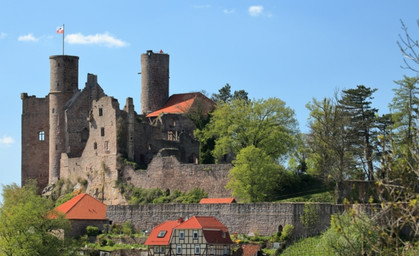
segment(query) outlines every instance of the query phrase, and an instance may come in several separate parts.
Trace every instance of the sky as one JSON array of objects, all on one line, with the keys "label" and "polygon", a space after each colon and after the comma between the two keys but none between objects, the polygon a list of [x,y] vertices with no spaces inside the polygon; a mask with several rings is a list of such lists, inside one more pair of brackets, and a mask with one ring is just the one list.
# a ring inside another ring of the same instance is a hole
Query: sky
[{"label": "sky", "polygon": [[270,0],[262,1],[240,0],[135,0],[110,1],[106,0],[38,1],[2,0],[0,4],[0,86],[1,90],[0,111],[0,184],[20,183],[21,147],[21,119],[22,105],[20,93],[45,97],[49,89],[49,56],[62,54],[62,34],[56,34],[56,28],[65,25],[65,54],[79,56],[79,88],[83,89],[88,73],[96,74],[105,93],[118,99],[122,109],[127,97],[133,97],[136,110],[140,112],[141,75],[140,55],[148,50],[158,51],[162,50],[170,55],[170,94],[205,90],[211,96],[228,82],[234,90],[246,90],[252,99],[279,98],[294,110],[302,132],[308,132],[307,121],[310,112],[304,106],[314,98],[333,97],[335,91],[353,88],[361,84],[378,90],[374,95],[373,106],[379,109],[380,114],[387,113],[396,86],[393,80],[400,80],[405,75],[417,75],[402,68],[403,57],[396,43],[402,33],[400,20],[404,21],[413,37],[419,40],[419,28],[416,23],[419,18],[419,1],[361,0],[342,1],[330,0]]}]

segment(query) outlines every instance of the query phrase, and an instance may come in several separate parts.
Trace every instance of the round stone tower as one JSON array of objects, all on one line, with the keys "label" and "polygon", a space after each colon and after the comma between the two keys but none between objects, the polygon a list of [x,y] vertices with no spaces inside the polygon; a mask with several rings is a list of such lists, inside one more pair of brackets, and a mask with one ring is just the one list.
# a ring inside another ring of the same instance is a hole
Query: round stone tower
[{"label": "round stone tower", "polygon": [[148,114],[161,108],[166,102],[169,96],[169,55],[161,52],[159,53],[152,53],[154,52],[148,49],[147,53],[141,55],[141,72],[142,76],[141,91],[141,110],[142,114]]},{"label": "round stone tower", "polygon": [[55,183],[60,177],[60,163],[61,153],[66,152],[65,117],[65,106],[70,99],[78,90],[78,63],[79,57],[75,56],[59,55],[54,56],[50,56],[50,81],[49,104],[49,122],[50,126],[49,133],[49,183]]}]

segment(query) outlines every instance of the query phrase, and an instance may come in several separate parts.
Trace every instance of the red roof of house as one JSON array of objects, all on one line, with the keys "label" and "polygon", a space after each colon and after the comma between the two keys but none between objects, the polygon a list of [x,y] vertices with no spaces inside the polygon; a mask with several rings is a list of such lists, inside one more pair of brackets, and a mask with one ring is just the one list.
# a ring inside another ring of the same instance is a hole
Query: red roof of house
[{"label": "red roof of house", "polygon": [[233,242],[231,239],[228,231],[226,232],[219,230],[203,230],[203,233],[206,241],[210,244],[233,244]]},{"label": "red roof of house", "polygon": [[234,256],[251,256],[260,255],[257,253],[261,250],[260,245],[252,244],[243,244],[234,254]]},{"label": "red roof of house", "polygon": [[214,217],[210,216],[193,216],[176,227],[176,229],[204,229],[217,230],[221,230],[225,232],[227,232],[227,228],[219,221]]},{"label": "red roof of house", "polygon": [[55,209],[57,211],[64,214],[67,219],[92,220],[107,220],[106,216],[107,206],[101,202],[86,193],[83,193],[76,196],[70,200],[62,204]]},{"label": "red roof of house", "polygon": [[[173,228],[179,225],[181,223],[177,220],[173,221],[167,221],[160,224],[155,227],[154,227],[152,231],[147,239],[144,244],[147,245],[168,245],[170,242],[170,240]],[[160,232],[166,232],[163,237],[158,237],[158,236]]]},{"label": "red roof of house", "polygon": [[179,114],[183,114],[188,112],[192,108],[195,106],[198,107],[197,105],[199,100],[206,102],[205,106],[201,106],[202,111],[207,114],[215,104],[215,103],[202,94],[200,93],[187,93],[183,94],[175,94],[170,97],[164,106],[160,109],[148,114],[146,117],[156,117],[163,113]]},{"label": "red roof of house", "polygon": [[[147,245],[169,245],[171,236],[174,229],[202,229],[205,238],[208,243],[214,243],[231,244],[233,243],[228,232],[227,228],[220,222],[216,218],[207,216],[194,216],[186,221],[181,220],[183,219],[168,221],[164,222],[154,227],[148,238],[144,244]],[[159,233],[163,234],[162,237],[159,237]]]},{"label": "red roof of house", "polygon": [[202,198],[199,203],[202,204],[225,204],[236,203],[236,200],[233,198]]}]

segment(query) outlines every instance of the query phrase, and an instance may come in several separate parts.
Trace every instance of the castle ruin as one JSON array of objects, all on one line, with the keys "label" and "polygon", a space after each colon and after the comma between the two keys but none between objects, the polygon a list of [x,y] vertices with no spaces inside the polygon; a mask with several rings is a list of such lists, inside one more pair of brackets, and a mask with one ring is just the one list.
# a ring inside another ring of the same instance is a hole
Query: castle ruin
[{"label": "castle ruin", "polygon": [[[157,187],[164,189],[191,189],[195,186],[204,188],[211,196],[228,196],[224,188],[231,165],[198,166],[199,142],[192,136],[195,126],[189,116],[197,111],[205,115],[216,105],[202,93],[192,93],[176,94],[169,97],[169,54],[148,51],[141,55],[141,114],[135,112],[132,98],[127,98],[124,107],[120,109],[118,101],[112,97],[108,96],[97,82],[97,76],[89,73],[84,88],[80,90],[78,86],[78,68],[79,56],[58,55],[50,57],[50,92],[44,99],[21,93],[22,105],[22,186],[30,179],[36,179],[40,190],[62,179],[69,180],[74,184],[83,180],[87,183],[87,192],[108,204],[122,204],[127,203],[114,183],[119,180],[146,188]],[[133,163],[148,169],[139,171],[122,163]]]}]

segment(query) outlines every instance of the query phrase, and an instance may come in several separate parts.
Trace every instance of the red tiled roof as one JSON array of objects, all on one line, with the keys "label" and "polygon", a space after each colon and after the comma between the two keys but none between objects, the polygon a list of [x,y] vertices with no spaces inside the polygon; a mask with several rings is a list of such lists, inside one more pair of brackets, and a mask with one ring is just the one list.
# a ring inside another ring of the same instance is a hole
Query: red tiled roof
[{"label": "red tiled roof", "polygon": [[[173,221],[167,221],[160,224],[153,228],[153,229],[149,236],[144,244],[147,245],[167,245],[169,244],[173,228],[179,225],[181,223],[177,220]],[[158,237],[158,234],[162,231],[166,231],[166,234],[162,237]]]},{"label": "red tiled roof", "polygon": [[106,216],[107,206],[101,202],[86,193],[81,194],[76,196],[67,202],[62,204],[55,209],[55,211],[59,212],[65,215],[66,219],[94,220],[107,220]]},{"label": "red tiled roof", "polygon": [[202,204],[225,204],[236,203],[236,200],[233,198],[202,198],[199,203]]},{"label": "red tiled roof", "polygon": [[216,104],[201,93],[186,93],[184,94],[175,94],[170,97],[164,106],[160,109],[148,114],[146,117],[156,117],[163,113],[180,114],[187,113],[193,106],[197,104],[197,99],[203,100],[208,103],[202,108],[206,115],[210,110],[210,109]]},{"label": "red tiled roof", "polygon": [[203,230],[203,232],[206,242],[212,244],[233,244],[233,242],[230,237],[229,232],[225,232],[220,230]]},{"label": "red tiled roof", "polygon": [[234,254],[234,256],[252,256],[259,255],[258,253],[260,250],[260,245],[252,244],[243,244]]},{"label": "red tiled roof", "polygon": [[210,216],[193,216],[176,227],[176,229],[204,229],[221,230],[225,232],[227,232],[227,228],[219,221],[214,217]]}]

